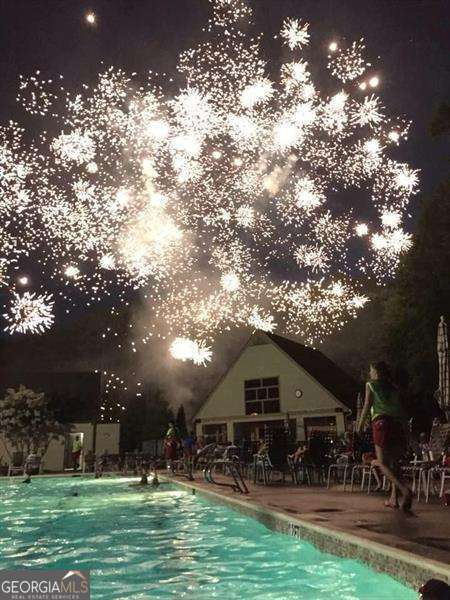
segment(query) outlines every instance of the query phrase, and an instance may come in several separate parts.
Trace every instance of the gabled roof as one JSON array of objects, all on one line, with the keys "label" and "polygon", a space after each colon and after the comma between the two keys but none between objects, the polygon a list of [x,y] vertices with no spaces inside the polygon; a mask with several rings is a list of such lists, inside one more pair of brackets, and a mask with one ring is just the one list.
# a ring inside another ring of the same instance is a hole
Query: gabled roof
[{"label": "gabled roof", "polygon": [[319,382],[320,384],[351,410],[355,410],[358,391],[359,391],[357,382],[330,359],[321,352],[300,343],[284,337],[270,333],[266,333],[266,336],[272,340],[277,346],[287,354],[300,366]]},{"label": "gabled roof", "polygon": [[340,402],[354,412],[356,408],[357,396],[359,391],[357,382],[330,359],[321,352],[285,337],[262,331],[255,331],[250,337],[226,370],[214,385],[197,411],[199,413],[230,370],[237,361],[246,348],[257,343],[273,343],[283,352],[308,373]]}]

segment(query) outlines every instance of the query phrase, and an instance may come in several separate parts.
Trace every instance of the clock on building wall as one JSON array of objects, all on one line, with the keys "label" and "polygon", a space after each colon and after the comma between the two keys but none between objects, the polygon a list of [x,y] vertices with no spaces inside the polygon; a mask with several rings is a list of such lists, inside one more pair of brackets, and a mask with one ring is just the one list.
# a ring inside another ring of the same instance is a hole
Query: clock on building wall
[{"label": "clock on building wall", "polygon": [[297,398],[301,398],[303,395],[303,393],[301,389],[296,389],[295,394],[295,395]]}]

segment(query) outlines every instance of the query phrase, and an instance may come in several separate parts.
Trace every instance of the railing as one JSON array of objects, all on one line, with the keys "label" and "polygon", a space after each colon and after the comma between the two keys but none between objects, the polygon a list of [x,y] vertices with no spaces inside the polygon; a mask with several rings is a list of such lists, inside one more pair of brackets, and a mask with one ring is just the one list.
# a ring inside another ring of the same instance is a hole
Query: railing
[{"label": "railing", "polygon": [[[249,491],[241,473],[240,464],[236,457],[233,459],[213,459],[206,464],[203,470],[203,475],[206,482],[223,487],[230,487],[233,491],[248,495]],[[233,483],[218,482],[214,477],[214,471],[218,466],[222,467],[224,475],[228,474],[233,478]]]}]

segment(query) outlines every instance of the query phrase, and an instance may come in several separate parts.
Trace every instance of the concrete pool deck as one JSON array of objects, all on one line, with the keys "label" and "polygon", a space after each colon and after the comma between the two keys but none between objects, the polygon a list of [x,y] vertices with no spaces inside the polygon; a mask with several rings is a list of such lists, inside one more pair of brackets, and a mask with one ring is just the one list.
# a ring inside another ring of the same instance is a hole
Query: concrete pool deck
[{"label": "concrete pool deck", "polygon": [[[310,541],[320,549],[339,555],[360,559],[379,571],[385,572],[416,588],[429,578],[434,577],[450,582],[450,508],[437,503],[415,503],[413,507],[414,516],[408,516],[383,506],[385,495],[343,491],[341,485],[330,488],[272,484],[268,486],[256,485],[247,482],[250,493],[245,495],[234,492],[229,488],[206,483],[197,472],[195,481],[191,482],[179,475],[167,478],[197,493],[226,504],[259,520],[271,528]],[[216,474],[217,482],[229,483],[229,479]]]}]

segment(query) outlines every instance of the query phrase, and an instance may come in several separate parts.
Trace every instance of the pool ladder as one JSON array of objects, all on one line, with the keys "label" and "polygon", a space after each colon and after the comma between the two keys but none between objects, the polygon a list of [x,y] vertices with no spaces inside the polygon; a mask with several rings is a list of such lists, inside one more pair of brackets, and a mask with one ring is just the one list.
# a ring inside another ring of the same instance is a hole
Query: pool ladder
[{"label": "pool ladder", "polygon": [[[207,463],[203,471],[203,475],[206,482],[209,483],[224,487],[230,487],[233,491],[248,495],[249,491],[241,473],[239,462],[229,459],[215,459]],[[233,479],[234,483],[225,483],[219,482],[214,479],[213,470],[218,466],[222,466],[224,470],[224,475],[227,471]]]}]

